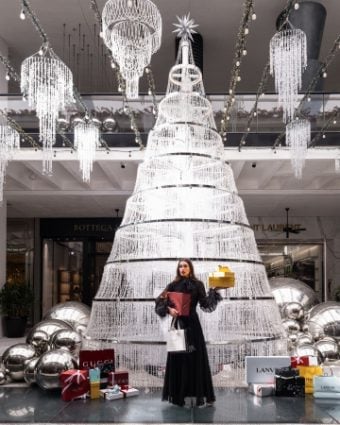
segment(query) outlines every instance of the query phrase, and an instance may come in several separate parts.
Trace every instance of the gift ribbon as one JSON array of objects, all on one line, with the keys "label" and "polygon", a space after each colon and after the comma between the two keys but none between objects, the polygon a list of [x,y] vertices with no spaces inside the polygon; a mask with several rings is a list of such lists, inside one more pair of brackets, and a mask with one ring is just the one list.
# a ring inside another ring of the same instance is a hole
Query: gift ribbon
[{"label": "gift ribbon", "polygon": [[72,385],[76,383],[77,384],[79,385],[81,383],[87,380],[87,379],[84,375],[80,370],[76,370],[74,373],[67,378],[66,378],[64,382],[66,385],[62,390],[62,394],[63,394],[68,390],[69,390]]}]

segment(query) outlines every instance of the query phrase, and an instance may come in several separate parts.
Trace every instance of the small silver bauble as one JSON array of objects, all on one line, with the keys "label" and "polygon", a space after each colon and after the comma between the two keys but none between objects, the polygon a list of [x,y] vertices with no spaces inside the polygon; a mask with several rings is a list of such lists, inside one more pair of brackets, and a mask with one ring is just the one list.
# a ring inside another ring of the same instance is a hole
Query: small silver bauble
[{"label": "small silver bauble", "polygon": [[304,345],[314,344],[313,343],[313,338],[310,337],[310,336],[304,335],[306,336],[303,336],[297,339],[297,346]]},{"label": "small silver bauble", "polygon": [[285,304],[282,308],[281,313],[284,318],[299,320],[303,319],[304,315],[304,311],[303,307],[300,303],[296,302],[290,302]]},{"label": "small silver bauble", "polygon": [[3,354],[2,359],[4,366],[7,371],[10,378],[15,381],[20,381],[24,379],[24,370],[27,364],[30,360],[36,356],[34,348],[28,344],[21,343],[13,345],[5,350]]},{"label": "small silver bauble", "polygon": [[88,306],[79,302],[74,301],[71,301],[59,304],[58,304],[51,308],[45,315],[44,319],[54,319],[61,320],[71,325],[73,329],[79,332],[77,328],[79,326],[87,327],[90,317],[91,310]]},{"label": "small silver bauble", "polygon": [[26,383],[30,385],[36,382],[36,367],[38,360],[39,362],[39,357],[35,357],[28,362],[24,370],[24,379]]},{"label": "small silver bauble", "polygon": [[6,371],[2,369],[0,369],[0,385],[1,385],[5,384],[6,380]]},{"label": "small silver bauble", "polygon": [[314,343],[315,348],[321,353],[322,359],[323,360],[329,359],[330,360],[336,360],[338,357],[338,346],[336,342],[328,339],[322,339]]},{"label": "small silver bauble", "polygon": [[300,330],[300,323],[295,320],[291,319],[287,319],[282,321],[282,325],[286,331],[288,335],[293,334],[297,334]]},{"label": "small silver bauble", "polygon": [[30,337],[26,339],[35,348],[37,355],[40,355],[39,356],[49,349],[49,338],[48,333],[41,329],[37,329],[32,332],[30,332]]},{"label": "small silver bauble", "polygon": [[41,388],[46,390],[51,389],[55,389],[60,388],[59,376],[61,372],[66,370],[73,369],[77,369],[77,361],[68,350],[64,349],[55,349],[57,350],[52,350],[45,353],[41,356],[36,366],[36,382]]},{"label": "small silver bauble", "polygon": [[64,321],[60,320],[52,319],[47,319],[40,322],[34,326],[28,334],[26,340],[27,343],[31,344],[34,337],[39,330],[39,335],[41,331],[47,334],[49,340],[53,334],[57,331],[61,329],[72,329],[72,326]]},{"label": "small silver bauble", "polygon": [[73,355],[78,355],[81,347],[82,342],[82,338],[80,334],[73,330],[59,330],[52,335],[51,340],[51,344],[52,348],[56,349],[61,348],[67,348]]}]

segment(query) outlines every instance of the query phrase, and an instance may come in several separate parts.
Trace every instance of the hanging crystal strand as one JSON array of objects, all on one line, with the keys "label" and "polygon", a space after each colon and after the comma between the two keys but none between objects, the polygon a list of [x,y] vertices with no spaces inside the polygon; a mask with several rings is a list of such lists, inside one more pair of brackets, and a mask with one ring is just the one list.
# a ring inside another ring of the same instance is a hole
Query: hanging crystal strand
[{"label": "hanging crystal strand", "polygon": [[302,177],[302,171],[304,167],[308,146],[310,142],[311,138],[311,126],[309,120],[305,119],[300,120],[295,120],[286,125],[286,144],[290,147],[292,168],[294,172],[295,177],[299,179]]},{"label": "hanging crystal strand", "polygon": [[12,157],[14,152],[20,148],[20,137],[18,132],[10,127],[7,123],[0,122],[0,205],[3,200],[3,189],[5,181],[5,175],[8,162]]},{"label": "hanging crystal strand", "polygon": [[66,106],[73,102],[73,77],[70,70],[60,59],[49,46],[46,42],[38,52],[23,61],[21,69],[21,90],[24,96],[28,99],[29,108],[35,108],[39,121],[40,132],[39,139],[43,147],[43,174],[52,175],[52,170],[53,144],[55,143],[56,131],[56,122],[59,112],[64,110]]},{"label": "hanging crystal strand", "polygon": [[275,87],[278,94],[278,101],[283,109],[283,121],[287,123],[293,119],[299,89],[301,88],[302,82],[302,74],[307,65],[307,45],[305,33],[299,29],[288,29],[276,33],[270,41],[270,72],[275,78]]},{"label": "hanging crystal strand", "polygon": [[95,158],[96,149],[99,145],[99,141],[100,135],[98,126],[95,125],[94,122],[87,117],[82,121],[77,122],[74,128],[74,145],[77,150],[78,158],[80,162],[80,169],[82,172],[82,178],[84,182],[89,182],[91,173],[93,169],[93,162]]}]

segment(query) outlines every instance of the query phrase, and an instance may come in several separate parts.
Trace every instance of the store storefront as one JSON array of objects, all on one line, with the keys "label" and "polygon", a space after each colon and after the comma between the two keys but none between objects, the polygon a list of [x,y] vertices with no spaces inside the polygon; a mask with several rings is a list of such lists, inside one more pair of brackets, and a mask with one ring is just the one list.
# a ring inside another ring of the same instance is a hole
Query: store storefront
[{"label": "store storefront", "polygon": [[110,253],[115,232],[121,222],[120,218],[82,219],[41,219],[40,224],[41,249],[42,315],[52,306],[60,302],[73,301],[78,301],[91,305],[94,296],[99,286],[104,266]]}]

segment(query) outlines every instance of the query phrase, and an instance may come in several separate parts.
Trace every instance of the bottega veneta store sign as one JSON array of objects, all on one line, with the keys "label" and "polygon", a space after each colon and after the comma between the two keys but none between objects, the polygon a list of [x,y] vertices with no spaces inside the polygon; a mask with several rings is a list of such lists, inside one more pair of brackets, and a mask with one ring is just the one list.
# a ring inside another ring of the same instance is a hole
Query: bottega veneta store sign
[{"label": "bottega veneta store sign", "polygon": [[41,219],[40,224],[40,233],[42,238],[76,238],[89,237],[111,239],[113,238],[115,233],[121,222],[121,218],[73,218],[71,219],[65,218],[59,219]]},{"label": "bottega veneta store sign", "polygon": [[[271,223],[267,224],[251,224],[252,229],[256,232],[284,232],[286,229],[286,224],[274,223]],[[289,224],[289,229],[292,230],[298,230],[303,228],[304,226],[301,224]]]}]

